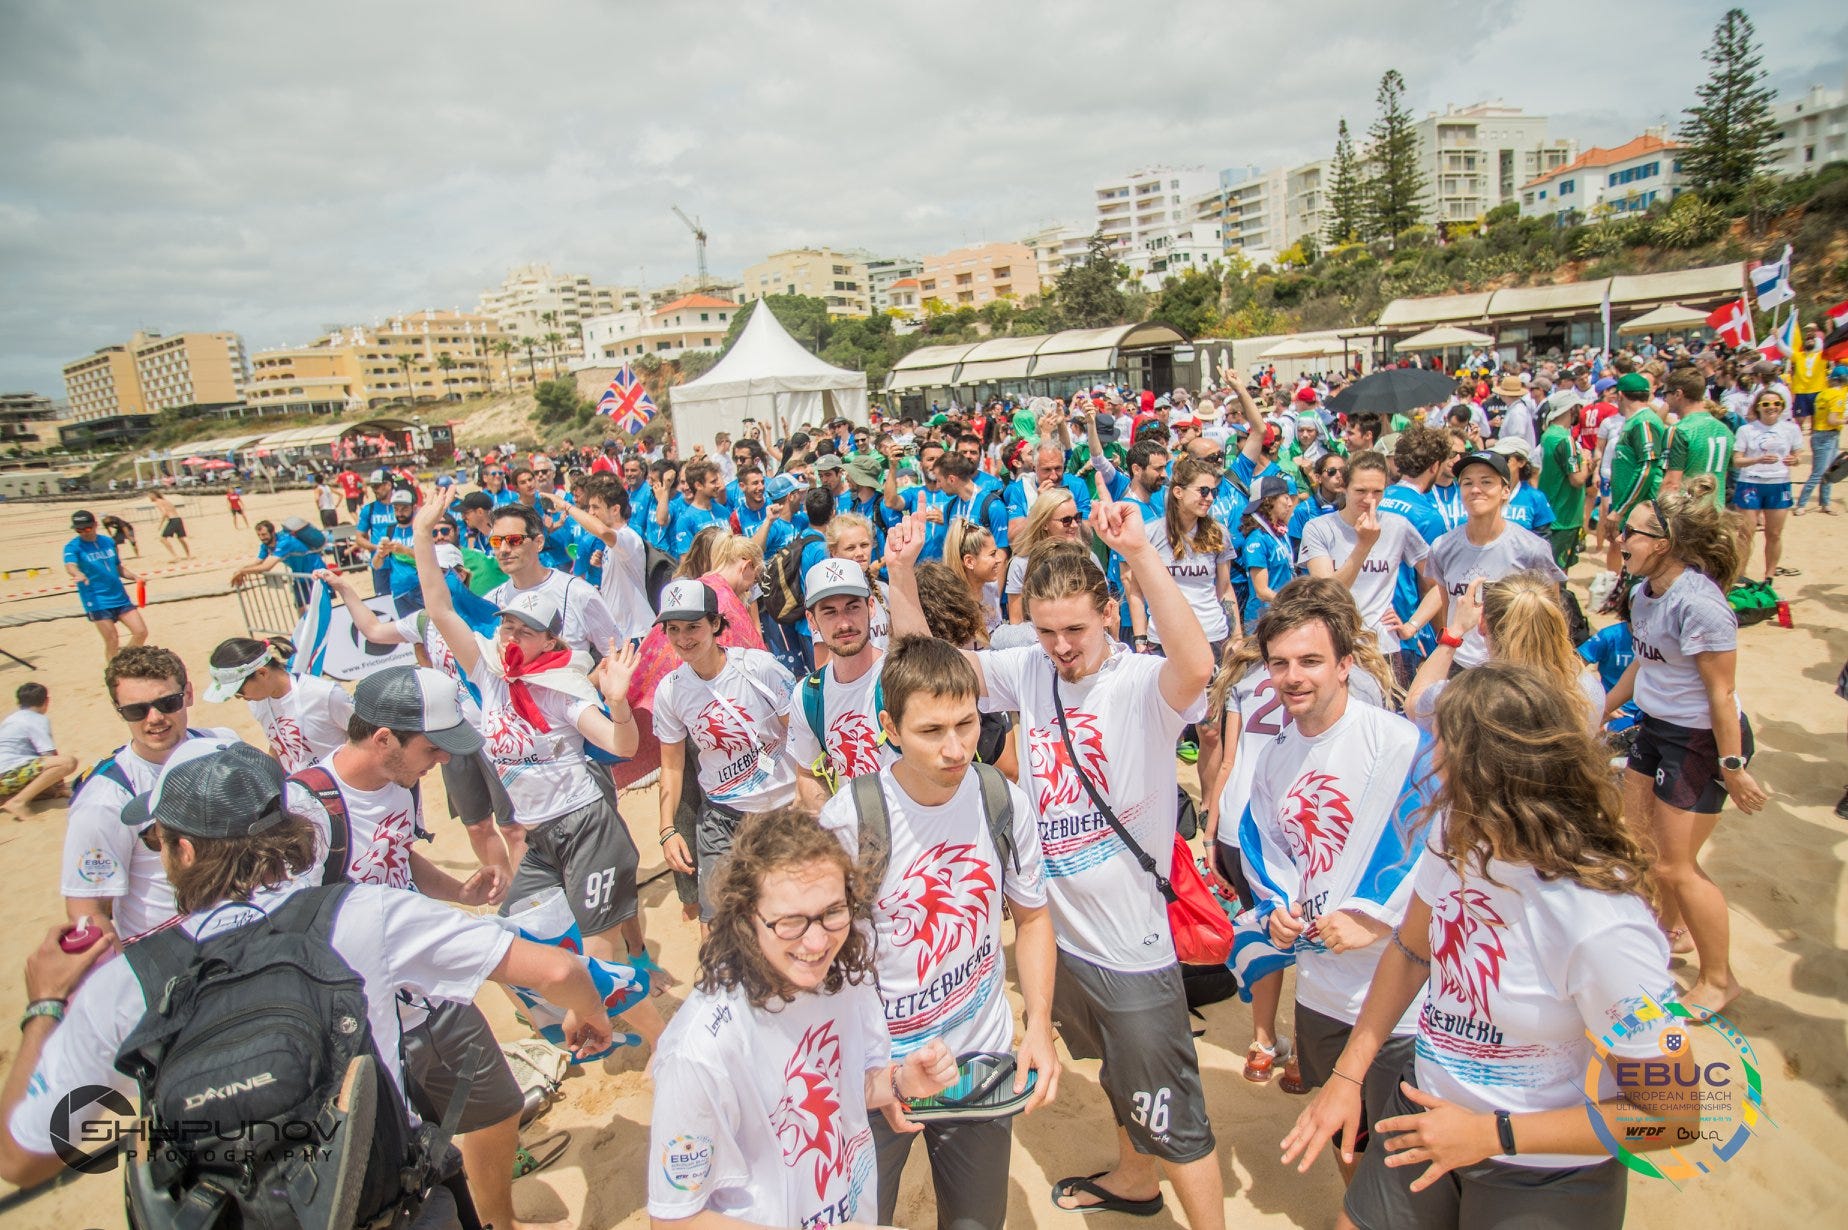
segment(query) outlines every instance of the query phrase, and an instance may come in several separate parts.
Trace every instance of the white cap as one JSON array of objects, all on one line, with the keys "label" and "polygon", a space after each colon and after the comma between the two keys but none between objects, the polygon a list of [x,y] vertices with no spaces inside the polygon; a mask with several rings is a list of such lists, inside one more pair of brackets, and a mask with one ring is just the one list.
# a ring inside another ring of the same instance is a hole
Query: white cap
[{"label": "white cap", "polygon": [[498,615],[514,617],[534,629],[556,636],[563,630],[563,608],[561,602],[546,589],[541,588],[518,594],[505,606],[499,608]]},{"label": "white cap", "polygon": [[459,547],[451,543],[437,543],[435,550],[438,566],[446,570],[462,566],[464,562],[464,558]]},{"label": "white cap", "polygon": [[831,557],[810,567],[804,578],[804,598],[806,606],[811,608],[825,598],[843,595],[870,598],[870,589],[863,569],[856,561]]},{"label": "white cap", "polygon": [[656,624],[668,621],[695,621],[719,614],[716,592],[701,580],[687,578],[674,581],[664,587],[660,599],[660,608]]}]

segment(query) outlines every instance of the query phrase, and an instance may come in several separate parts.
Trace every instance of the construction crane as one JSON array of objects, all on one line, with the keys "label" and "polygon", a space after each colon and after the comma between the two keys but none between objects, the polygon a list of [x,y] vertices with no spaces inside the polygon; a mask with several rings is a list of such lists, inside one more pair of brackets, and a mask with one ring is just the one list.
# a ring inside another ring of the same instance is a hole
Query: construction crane
[{"label": "construction crane", "polygon": [[706,250],[708,236],[697,219],[691,218],[677,205],[670,206],[674,213],[691,231],[696,241],[699,284],[702,288],[709,283]]}]

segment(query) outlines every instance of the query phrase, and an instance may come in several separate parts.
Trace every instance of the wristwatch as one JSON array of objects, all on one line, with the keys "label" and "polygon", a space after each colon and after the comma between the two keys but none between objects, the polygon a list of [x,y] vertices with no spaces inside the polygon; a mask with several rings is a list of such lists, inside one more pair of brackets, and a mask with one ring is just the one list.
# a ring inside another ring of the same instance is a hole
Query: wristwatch
[{"label": "wristwatch", "polygon": [[1741,771],[1747,766],[1747,758],[1742,755],[1720,756],[1717,761],[1722,770],[1728,772],[1736,772]]}]

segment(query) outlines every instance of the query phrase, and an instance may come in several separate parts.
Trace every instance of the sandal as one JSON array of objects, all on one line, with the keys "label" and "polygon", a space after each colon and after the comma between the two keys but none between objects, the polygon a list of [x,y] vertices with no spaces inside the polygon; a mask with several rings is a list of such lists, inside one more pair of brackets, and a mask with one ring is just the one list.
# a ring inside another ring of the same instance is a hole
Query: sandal
[{"label": "sandal", "polygon": [[570,1143],[569,1132],[559,1131],[537,1141],[531,1147],[523,1146],[516,1148],[512,1177],[517,1180],[547,1167],[563,1155]]},{"label": "sandal", "polygon": [[1037,1084],[1038,1071],[1029,1072],[1025,1090],[1015,1094],[1012,1083],[1017,1071],[1017,1061],[1013,1055],[1005,1052],[968,1052],[958,1057],[959,1078],[935,1096],[911,1101],[903,1107],[904,1117],[911,1122],[974,1121],[997,1119],[1019,1113],[1031,1097]]},{"label": "sandal", "polygon": [[[1088,1176],[1073,1176],[1062,1179],[1053,1185],[1051,1192],[1054,1207],[1062,1211],[1080,1214],[1099,1212],[1116,1212],[1139,1217],[1153,1216],[1163,1209],[1163,1199],[1159,1193],[1153,1199],[1137,1201],[1118,1196],[1098,1186],[1094,1181],[1108,1172],[1098,1172]],[[1082,1193],[1096,1198],[1097,1203],[1068,1207],[1059,1205],[1058,1200]]]},{"label": "sandal", "polygon": [[1802,575],[1801,570],[1781,565],[1775,571],[1774,575],[1779,576],[1792,577]]},{"label": "sandal", "polygon": [[1297,1057],[1293,1052],[1286,1060],[1283,1075],[1278,1082],[1279,1086],[1284,1092],[1294,1095],[1306,1095],[1312,1091],[1303,1081]]},{"label": "sandal", "polygon": [[1294,1058],[1288,1039],[1278,1038],[1274,1047],[1267,1048],[1254,1041],[1249,1047],[1243,1071],[1244,1079],[1251,1083],[1268,1084],[1276,1074],[1276,1066],[1280,1060],[1293,1064]]}]

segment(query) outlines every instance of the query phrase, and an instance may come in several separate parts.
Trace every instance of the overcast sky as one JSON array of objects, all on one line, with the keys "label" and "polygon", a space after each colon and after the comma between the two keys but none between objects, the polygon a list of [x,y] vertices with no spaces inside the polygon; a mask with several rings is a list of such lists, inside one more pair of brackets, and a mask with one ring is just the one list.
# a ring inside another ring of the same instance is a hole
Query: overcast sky
[{"label": "overcast sky", "polygon": [[[776,248],[817,243],[911,255],[977,241],[1016,239],[1045,222],[1086,219],[1092,183],[1146,164],[1273,167],[1328,155],[1339,116],[1364,131],[1382,69],[1400,69],[1416,112],[1496,97],[1551,119],[1549,132],[1587,145],[1623,142],[1649,124],[1677,122],[1705,68],[1699,57],[1725,4],[1699,0],[1299,0],[1295,3],[1025,2],[632,4],[608,0],[419,3],[0,0],[0,389],[62,394],[61,365],[134,330],[237,329],[252,350],[310,342],[325,326],[425,308],[468,308],[514,264],[537,261],[612,283],[664,282],[694,271],[693,241],[668,209],[675,202],[705,222],[714,272],[733,274]],[[1749,4],[1775,83],[1788,96],[1814,82],[1841,89],[1848,58],[1848,14],[1822,0],[1754,0]]]}]

